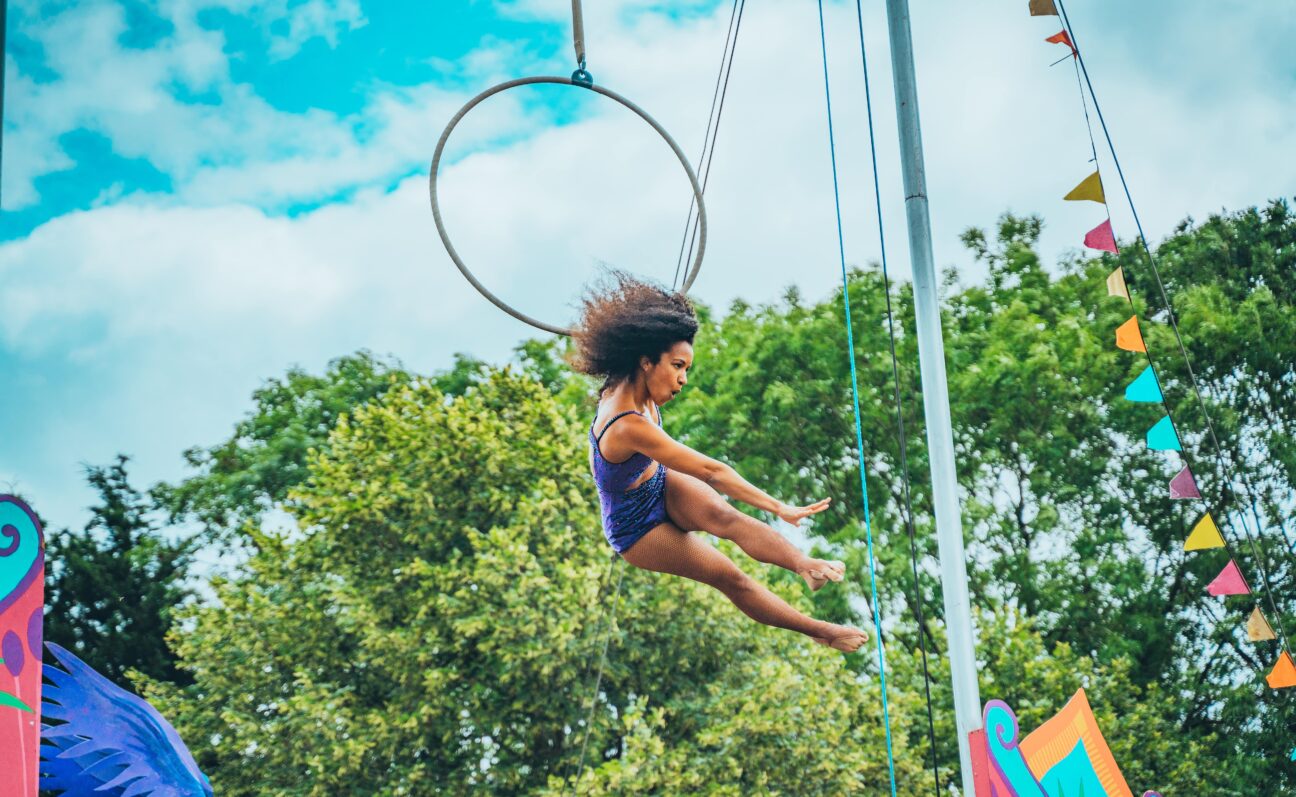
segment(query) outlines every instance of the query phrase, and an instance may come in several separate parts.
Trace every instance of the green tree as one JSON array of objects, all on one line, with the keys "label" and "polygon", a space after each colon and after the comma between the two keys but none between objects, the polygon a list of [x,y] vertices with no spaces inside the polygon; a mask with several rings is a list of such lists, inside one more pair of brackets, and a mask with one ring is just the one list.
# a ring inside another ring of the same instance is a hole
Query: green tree
[{"label": "green tree", "polygon": [[[303,487],[288,501],[305,535],[299,540],[263,534],[243,573],[213,583],[216,601],[188,612],[190,630],[172,639],[195,681],[187,690],[154,684],[149,694],[188,738],[214,740],[199,756],[222,794],[528,794],[575,774],[608,594],[608,555],[600,534],[584,458],[583,419],[571,419],[541,383],[500,372],[455,399],[424,383],[399,387],[342,419]],[[675,758],[656,763],[649,784],[705,775],[720,793],[834,793],[884,772],[878,734],[878,707],[834,654],[786,633],[754,626],[712,590],[678,578],[626,572],[612,650],[594,710],[585,787],[596,793],[626,779],[624,752],[665,743]],[[901,746],[902,775],[914,771],[914,758]],[[751,734],[752,753],[744,762],[740,742]],[[805,792],[807,772],[824,785]],[[795,756],[783,748],[796,738]]]},{"label": "green tree", "polygon": [[194,548],[191,540],[169,541],[149,518],[150,502],[129,484],[127,457],[121,454],[111,466],[87,468],[87,480],[98,491],[100,503],[92,507],[92,518],[82,531],[58,530],[47,537],[47,580],[45,638],[69,649],[106,676],[129,689],[126,673],[133,670],[162,681],[187,682],[188,674],[176,668],[176,660],[165,639],[173,618],[192,595],[188,582]]},{"label": "green tree", "polygon": [[[1195,474],[1220,517],[1246,509],[1253,529],[1264,528],[1260,557],[1253,557],[1236,518],[1232,524],[1238,558],[1250,574],[1267,555],[1276,595],[1290,594],[1292,554],[1286,549],[1293,483],[1285,463],[1291,410],[1281,387],[1296,382],[1292,295],[1272,291],[1290,283],[1296,222],[1280,202],[1263,211],[1247,211],[1184,227],[1163,246],[1159,262],[1177,309],[1180,328],[1226,453],[1216,457],[1166,313],[1156,309],[1146,257],[1129,245],[1119,258],[1075,258],[1046,269],[1037,252],[1040,220],[1005,216],[992,234],[970,230],[963,240],[990,273],[985,284],[964,287],[947,280],[943,313],[958,464],[974,601],[988,611],[1021,611],[1044,641],[1041,656],[1062,644],[1104,667],[1125,661],[1134,687],[1164,702],[1159,710],[1179,724],[1183,739],[1213,745],[1203,758],[1232,772],[1229,789],[1283,779],[1277,757],[1258,763],[1254,751],[1290,749],[1277,730],[1296,720],[1286,702],[1255,699],[1260,678],[1278,655],[1275,646],[1250,644],[1241,631],[1248,607],[1237,601],[1221,612],[1205,599],[1205,586],[1227,559],[1182,553],[1183,540],[1203,505],[1167,501],[1167,483],[1180,463],[1145,449],[1143,435],[1165,410],[1124,401],[1124,388],[1148,362],[1114,347],[1114,329],[1133,312],[1125,300],[1106,296],[1105,277],[1121,261],[1128,271],[1142,327]],[[778,304],[754,308],[739,301],[701,336],[696,378],[671,416],[687,438],[733,462],[750,478],[792,498],[833,494],[840,511],[816,519],[811,538],[852,561],[858,593],[867,588],[840,292],[811,305],[792,292]],[[903,493],[881,275],[865,269],[850,274],[868,475],[884,615],[897,620],[893,640],[908,650],[915,646],[909,552],[899,498]],[[939,622],[942,606],[935,573],[921,405],[913,369],[912,303],[906,286],[894,286],[901,382],[926,615]],[[1231,481],[1256,485],[1255,512],[1222,487]],[[1141,761],[1134,749],[1130,767],[1169,774],[1169,768]],[[848,612],[839,595],[819,598],[831,611]],[[938,687],[939,711],[948,713],[948,695]]]},{"label": "green tree", "polygon": [[[1242,629],[1250,603],[1206,599],[1203,588],[1226,561],[1219,553],[1184,554],[1182,539],[1207,505],[1166,499],[1178,461],[1146,450],[1142,436],[1165,409],[1124,401],[1123,390],[1148,361],[1114,347],[1113,330],[1136,310],[1189,462],[1247,574],[1268,573],[1284,626],[1296,627],[1285,600],[1293,583],[1293,405],[1285,394],[1296,379],[1296,219],[1278,203],[1184,225],[1156,251],[1193,372],[1190,376],[1146,256],[1130,245],[1119,254],[1045,264],[1037,252],[1042,221],[1006,215],[992,231],[969,230],[963,240],[989,277],[977,286],[946,279],[943,313],[969,568],[978,617],[982,696],[1009,699],[1028,733],[1083,685],[1131,786],[1238,796],[1288,790],[1296,783],[1284,761],[1296,713],[1290,697],[1261,688],[1278,645],[1249,643]],[[216,601],[187,613],[189,632],[173,637],[194,685],[151,689],[189,737],[213,740],[200,755],[225,794],[558,793],[576,771],[611,584],[583,449],[592,384],[563,370],[564,341],[529,341],[515,351],[520,377],[460,355],[450,371],[424,380],[407,375],[371,392],[329,382],[348,378],[332,371],[286,401],[258,401],[219,471],[215,448],[203,462],[212,507],[246,507],[242,519],[281,502],[301,526],[284,537],[249,527],[255,550],[245,565],[212,585]],[[843,659],[747,621],[708,589],[675,579],[628,570],[590,735],[581,793],[833,793],[881,791],[887,775],[873,652]],[[806,531],[813,545],[850,562],[850,583],[806,597],[793,578],[738,560],[816,615],[857,621],[869,588],[841,292],[812,303],[792,291],[767,307],[735,302],[722,317],[705,308],[690,387],[664,414],[669,430],[786,500],[836,498]],[[889,693],[902,793],[925,792],[926,721],[918,640],[929,644],[940,775],[949,783],[956,757],[909,286],[893,285],[907,464],[900,452],[882,277],[874,267],[850,272],[869,502],[887,636]],[[913,588],[903,504],[905,467],[912,480],[920,586]],[[1105,277],[1118,263],[1126,269],[1135,305],[1106,295]],[[306,396],[335,394],[356,397],[322,418]],[[291,478],[257,482],[273,462],[292,462]],[[1239,522],[1260,533],[1253,551]],[[912,620],[917,600],[925,607],[926,626]]]}]

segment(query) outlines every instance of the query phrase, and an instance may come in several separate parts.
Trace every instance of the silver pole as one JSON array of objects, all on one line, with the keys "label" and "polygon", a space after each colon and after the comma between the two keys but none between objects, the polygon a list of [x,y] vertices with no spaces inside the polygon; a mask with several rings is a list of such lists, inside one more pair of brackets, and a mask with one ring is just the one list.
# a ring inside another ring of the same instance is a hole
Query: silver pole
[{"label": "silver pole", "polygon": [[943,594],[964,796],[975,795],[968,734],[982,727],[982,718],[975,660],[974,641],[955,468],[954,449],[936,275],[934,264],[909,15],[908,0],[886,0],[893,69],[908,233],[913,271],[917,333]]}]

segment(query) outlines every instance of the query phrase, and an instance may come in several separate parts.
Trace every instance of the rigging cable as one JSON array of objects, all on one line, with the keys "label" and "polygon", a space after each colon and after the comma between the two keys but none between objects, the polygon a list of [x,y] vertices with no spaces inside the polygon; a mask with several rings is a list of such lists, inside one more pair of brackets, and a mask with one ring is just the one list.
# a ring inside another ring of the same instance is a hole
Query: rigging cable
[{"label": "rigging cable", "polygon": [[[718,72],[698,167],[702,173],[702,194],[706,191],[728,87],[746,0],[734,0],[720,67]],[[697,236],[697,219],[694,213],[696,202],[691,198],[672,284],[673,289],[677,289],[682,269],[692,258]],[[687,243],[687,257],[684,251]]]},{"label": "rigging cable", "polygon": [[884,284],[897,425],[897,435],[901,465],[904,516],[910,547],[914,597],[912,605],[916,620],[922,660],[930,752],[936,795],[941,793],[931,692],[931,678],[928,661],[926,628],[918,566],[918,558],[911,492],[909,463],[907,457],[907,441],[900,386],[894,315],[893,314],[877,160],[877,150],[871,102],[871,91],[863,26],[861,0],[856,0],[857,20],[866,105],[877,220],[881,266]]},{"label": "rigging cable", "polygon": [[878,599],[876,570],[863,448],[861,413],[849,293],[849,284],[844,251],[844,239],[839,184],[836,157],[823,9],[823,0],[818,0],[819,21],[830,152],[832,167],[837,236],[842,280],[843,301],[847,335],[847,351],[850,365],[856,442],[872,598],[872,607],[876,638],[876,646],[891,795],[896,797],[896,775],[887,691],[885,656]]},{"label": "rigging cable", "polygon": [[[586,749],[592,727],[594,713],[605,667],[608,648],[614,624],[625,571],[622,557],[614,554],[609,564],[608,575],[610,579],[612,567],[620,565],[610,613],[610,617],[602,633],[603,638],[597,668],[597,675],[592,692],[585,724],[585,732],[581,744],[577,776],[573,784],[573,789],[577,786],[584,773]],[[603,627],[601,614],[600,627]]]}]

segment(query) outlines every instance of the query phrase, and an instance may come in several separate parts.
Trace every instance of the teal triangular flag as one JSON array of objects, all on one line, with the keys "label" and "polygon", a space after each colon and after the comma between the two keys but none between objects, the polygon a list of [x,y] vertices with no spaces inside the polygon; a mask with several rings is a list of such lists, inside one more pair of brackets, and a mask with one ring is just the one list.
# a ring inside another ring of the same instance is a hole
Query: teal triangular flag
[{"label": "teal triangular flag", "polygon": [[1125,393],[1125,398],[1132,402],[1160,403],[1164,400],[1153,368],[1150,364],[1134,381],[1127,386]]},{"label": "teal triangular flag", "polygon": [[1147,433],[1147,444],[1150,450],[1166,450],[1181,451],[1181,446],[1170,417],[1167,415],[1155,424]]}]

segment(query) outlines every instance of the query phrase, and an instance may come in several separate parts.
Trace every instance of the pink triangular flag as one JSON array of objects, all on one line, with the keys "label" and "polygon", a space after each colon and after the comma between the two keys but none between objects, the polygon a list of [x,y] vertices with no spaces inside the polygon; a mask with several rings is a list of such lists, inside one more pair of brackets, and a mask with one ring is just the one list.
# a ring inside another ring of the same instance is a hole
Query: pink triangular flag
[{"label": "pink triangular flag", "polygon": [[1235,561],[1231,560],[1228,564],[1208,586],[1208,593],[1214,596],[1236,595],[1249,594],[1251,591],[1240,571]]},{"label": "pink triangular flag", "polygon": [[1201,497],[1193,476],[1188,466],[1185,466],[1181,472],[1170,481],[1169,486],[1171,499],[1196,499]]},{"label": "pink triangular flag", "polygon": [[1084,239],[1084,246],[1094,249],[1114,253],[1118,252],[1110,218],[1087,233]]}]

